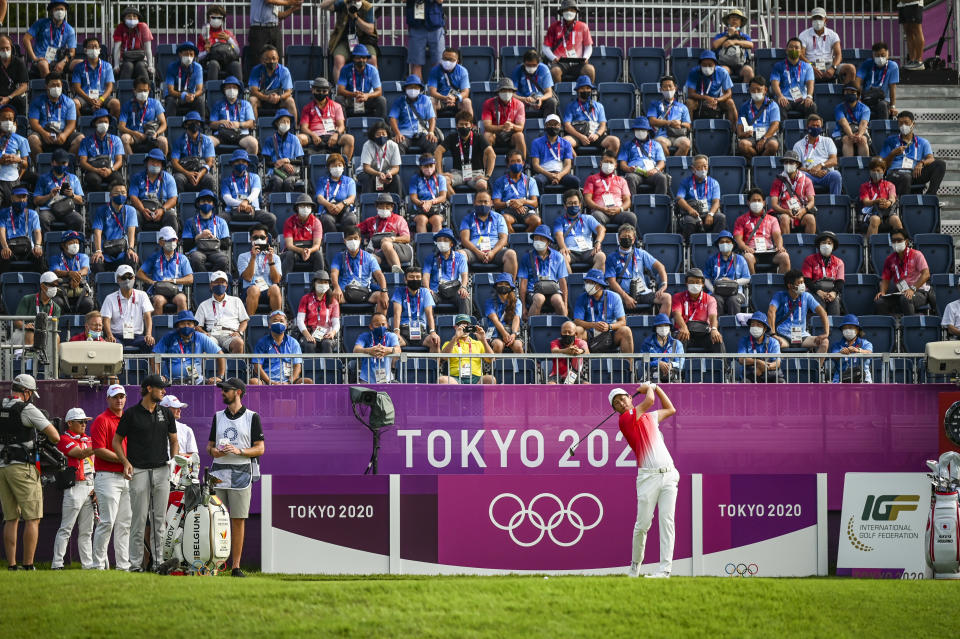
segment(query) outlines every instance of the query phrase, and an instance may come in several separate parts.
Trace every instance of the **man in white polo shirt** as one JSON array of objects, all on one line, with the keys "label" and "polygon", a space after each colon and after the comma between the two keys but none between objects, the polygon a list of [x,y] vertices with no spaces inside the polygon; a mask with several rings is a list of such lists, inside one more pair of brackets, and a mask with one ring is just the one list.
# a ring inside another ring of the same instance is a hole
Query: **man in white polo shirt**
[{"label": "man in white polo shirt", "polygon": [[224,271],[215,271],[212,276],[210,284],[213,296],[200,303],[197,309],[196,318],[199,324],[198,329],[214,338],[223,351],[233,353],[242,353],[244,344],[243,336],[249,320],[249,316],[244,304],[239,298],[227,294],[229,279]]},{"label": "man in white polo shirt", "polygon": [[152,319],[153,305],[146,292],[134,290],[135,276],[131,266],[124,264],[119,267],[115,273],[116,281],[120,289],[106,297],[100,311],[104,321],[104,339],[109,342],[121,342],[126,349],[131,348],[145,354],[150,352],[155,342],[152,333]]},{"label": "man in white polo shirt", "polygon": [[[609,400],[613,408],[620,414],[619,423],[620,430],[636,455],[638,466],[637,491],[637,519],[634,530],[630,576],[637,577],[643,560],[647,533],[652,522],[655,507],[659,507],[659,524],[661,560],[659,570],[647,577],[669,578],[671,572],[675,536],[674,515],[678,491],[679,474],[667,449],[659,426],[662,422],[675,414],[676,410],[664,391],[655,384],[642,384],[637,391],[646,394],[642,402],[634,408],[631,395],[619,387],[609,392]],[[663,409],[646,412],[655,402],[655,398],[659,398]]]},{"label": "man in white polo shirt", "polygon": [[811,26],[797,35],[803,46],[802,58],[813,66],[815,82],[835,82],[839,76],[841,84],[850,83],[857,70],[850,64],[842,64],[842,56],[840,38],[836,32],[826,26],[827,20],[827,11],[823,8],[814,8],[810,15]]}]

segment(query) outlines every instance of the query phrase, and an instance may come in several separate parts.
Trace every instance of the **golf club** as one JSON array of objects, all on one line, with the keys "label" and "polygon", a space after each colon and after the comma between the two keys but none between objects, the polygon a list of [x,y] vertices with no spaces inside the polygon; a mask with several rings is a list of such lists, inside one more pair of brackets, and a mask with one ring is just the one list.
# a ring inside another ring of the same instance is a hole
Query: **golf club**
[{"label": "golf club", "polygon": [[[600,428],[603,424],[618,412],[614,411],[603,420],[596,426],[583,436],[573,445],[569,448],[569,456],[570,458],[574,457],[577,448],[590,434]],[[632,397],[636,397],[640,393],[639,389],[632,394]]]}]

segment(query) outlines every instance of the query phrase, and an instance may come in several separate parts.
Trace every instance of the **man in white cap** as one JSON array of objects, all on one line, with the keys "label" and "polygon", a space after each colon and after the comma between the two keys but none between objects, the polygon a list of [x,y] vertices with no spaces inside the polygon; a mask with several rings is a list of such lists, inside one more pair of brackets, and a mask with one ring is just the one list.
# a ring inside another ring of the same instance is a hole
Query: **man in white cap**
[{"label": "man in white cap", "polygon": [[100,310],[101,315],[104,320],[104,339],[109,342],[121,342],[124,347],[142,353],[149,353],[155,343],[152,333],[152,318],[153,306],[147,293],[134,290],[135,276],[132,266],[125,264],[116,269],[115,275],[119,290],[107,295]]},{"label": "man in white cap", "polygon": [[[177,396],[170,394],[166,394],[160,402],[161,407],[169,408],[174,417],[177,430],[177,438],[179,446],[179,454],[186,456],[195,453],[199,453],[194,433],[191,427],[186,424],[181,422],[181,417],[182,409],[189,405],[179,400]],[[173,462],[171,457],[171,467]]]},{"label": "man in white cap", "polygon": [[[619,423],[620,430],[636,455],[638,466],[637,491],[637,519],[634,530],[630,576],[637,577],[643,560],[647,533],[652,522],[655,507],[659,507],[660,552],[661,556],[659,571],[646,577],[668,578],[671,572],[675,535],[674,514],[678,490],[679,474],[667,449],[659,426],[662,422],[675,414],[676,410],[664,391],[655,384],[642,384],[637,391],[646,394],[642,402],[634,408],[631,395],[619,387],[609,392],[609,400],[613,408],[620,414]],[[655,403],[655,398],[659,398],[663,409],[646,412]]]},{"label": "man in white cap", "polygon": [[61,514],[61,524],[55,538],[51,570],[63,570],[64,558],[74,526],[79,522],[78,539],[78,547],[82,569],[94,569],[98,567],[94,562],[93,555],[92,536],[94,528],[95,499],[94,482],[94,450],[91,439],[85,432],[87,424],[92,418],[86,416],[83,408],[71,408],[66,415],[67,431],[61,437],[56,447],[67,457],[68,465],[75,470],[76,482],[74,486],[65,490],[63,494]]},{"label": "man in white cap", "polygon": [[550,189],[554,192],[580,188],[580,181],[573,172],[573,161],[574,155],[573,146],[567,138],[561,135],[562,126],[560,117],[555,114],[547,115],[545,126],[545,135],[534,139],[530,146],[530,160],[533,177],[537,181],[541,194]]},{"label": "man in white cap", "polygon": [[196,313],[196,319],[199,324],[198,330],[211,336],[218,344],[223,351],[233,353],[242,353],[244,345],[244,334],[249,320],[249,316],[244,304],[239,298],[227,294],[229,279],[224,271],[215,271],[211,277],[211,289],[213,296],[200,303]]},{"label": "man in white cap", "polygon": [[[59,442],[59,435],[56,429],[31,401],[39,397],[36,380],[28,374],[20,374],[13,379],[11,396],[0,401],[0,508],[3,512],[4,522],[4,551],[10,570],[34,570],[33,561],[38,538],[39,522],[43,515],[42,487],[37,466],[33,463],[36,431],[41,433],[54,443]],[[23,562],[19,567],[16,560],[16,549],[19,518],[25,521],[23,540]]]},{"label": "man in white cap", "polygon": [[154,314],[162,314],[167,303],[175,305],[177,312],[187,310],[187,299],[183,287],[194,283],[193,270],[189,259],[179,251],[179,245],[175,230],[169,226],[165,226],[159,230],[157,242],[161,248],[144,261],[136,277],[150,287],[148,293],[152,294]]},{"label": "man in white cap", "polygon": [[94,566],[98,569],[105,569],[109,567],[107,559],[107,546],[113,534],[115,567],[120,571],[130,569],[129,554],[129,541],[132,515],[128,481],[123,475],[123,467],[120,459],[112,449],[112,440],[125,407],[126,393],[123,385],[115,384],[107,388],[107,409],[95,418],[91,426],[91,439],[96,459],[95,463],[96,473],[94,485],[100,516],[95,528],[93,540]]},{"label": "man in white cap", "polygon": [[[54,299],[59,291],[58,285],[60,278],[50,270],[41,275],[38,293],[28,293],[20,299],[14,314],[20,316],[34,316],[41,312],[45,313],[52,318],[59,318],[61,314],[61,307]],[[12,339],[12,343],[20,343],[30,346],[34,344],[34,326],[32,322],[22,322],[18,321],[13,323],[15,331]]]}]

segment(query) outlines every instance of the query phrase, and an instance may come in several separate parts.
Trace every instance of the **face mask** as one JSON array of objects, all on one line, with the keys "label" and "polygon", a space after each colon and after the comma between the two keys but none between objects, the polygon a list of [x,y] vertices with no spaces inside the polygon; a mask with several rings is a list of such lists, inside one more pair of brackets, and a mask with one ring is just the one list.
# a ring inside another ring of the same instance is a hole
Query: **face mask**
[{"label": "face mask", "polygon": [[210,26],[214,28],[218,28],[222,27],[223,22],[223,18],[219,17],[210,17]]},{"label": "face mask", "polygon": [[875,65],[876,66],[881,67],[885,66],[887,62],[887,57],[882,57],[876,56],[872,58]]},{"label": "face mask", "polygon": [[807,127],[807,131],[810,136],[815,138],[820,136],[822,133],[822,127],[816,126]]},{"label": "face mask", "polygon": [[431,177],[435,171],[435,167],[431,165],[426,165],[421,167],[421,171],[424,177]]},{"label": "face mask", "polygon": [[0,50],[0,59],[5,60],[9,60],[12,56],[12,51],[10,50]]},{"label": "face mask", "polygon": [[16,128],[16,123],[11,120],[7,121],[0,122],[0,130],[6,133],[12,133]]},{"label": "face mask", "polygon": [[106,134],[109,128],[109,123],[100,122],[96,124],[96,127],[95,127],[97,134],[102,135]]},{"label": "face mask", "polygon": [[703,285],[701,284],[692,283],[687,285],[687,289],[690,294],[694,295],[698,295],[702,291]]},{"label": "face mask", "polygon": [[99,340],[102,336],[102,331],[88,331],[87,333],[89,338],[92,340]]},{"label": "face mask", "polygon": [[562,15],[563,19],[568,22],[571,22],[575,20],[578,14],[574,11],[565,11]]},{"label": "face mask", "polygon": [[386,135],[382,136],[377,136],[373,139],[377,145],[382,147],[386,144],[388,139]]},{"label": "face mask", "polygon": [[190,66],[193,62],[195,57],[191,56],[181,56],[180,59],[183,66]]},{"label": "face mask", "polygon": [[547,134],[551,138],[559,136],[560,132],[560,128],[556,127],[549,127],[545,129]]},{"label": "face mask", "polygon": [[405,92],[407,97],[412,100],[414,100],[419,97],[420,93],[420,89],[407,89]]},{"label": "face mask", "polygon": [[71,256],[76,256],[79,251],[79,244],[71,243],[65,247],[66,253]]},{"label": "face mask", "polygon": [[701,180],[705,179],[707,177],[708,171],[706,170],[694,170],[693,172],[696,178],[697,178]]},{"label": "face mask", "polygon": [[270,324],[270,329],[272,333],[279,334],[283,334],[286,330],[286,324],[281,322],[275,322]]},{"label": "face mask", "polygon": [[264,238],[253,239],[252,244],[255,246],[266,246],[268,241]]},{"label": "face mask", "polygon": [[290,123],[282,122],[277,125],[278,132],[282,135],[285,135],[290,129]]},{"label": "face mask", "polygon": [[312,94],[315,99],[322,102],[326,100],[329,96],[329,92],[314,91]]},{"label": "face mask", "polygon": [[62,87],[50,87],[48,90],[48,95],[53,99],[57,99],[61,96],[62,92]]},{"label": "face mask", "polygon": [[825,21],[821,19],[812,20],[812,25],[814,29],[819,32],[823,30],[825,26]]},{"label": "face mask", "polygon": [[242,163],[233,166],[233,173],[238,176],[242,176],[246,174],[247,170],[247,165]]},{"label": "face mask", "polygon": [[904,136],[906,136],[910,134],[912,130],[912,125],[908,125],[904,124],[899,127],[899,129],[900,133]]},{"label": "face mask", "polygon": [[661,91],[663,98],[669,101],[673,99],[676,92],[675,90],[664,90],[662,91]]},{"label": "face mask", "polygon": [[322,295],[326,294],[329,289],[329,285],[327,284],[319,283],[315,285],[315,291],[318,295]]},{"label": "face mask", "polygon": [[162,168],[161,166],[153,165],[149,165],[147,168],[148,173],[151,175],[157,175],[161,172]]},{"label": "face mask", "polygon": [[831,242],[827,242],[820,245],[819,250],[820,254],[824,257],[829,257],[832,253],[833,248]]},{"label": "face mask", "polygon": [[592,95],[592,91],[585,91],[583,92],[579,92],[578,95],[581,101],[589,101]]},{"label": "face mask", "polygon": [[585,291],[588,295],[593,296],[598,292],[599,288],[597,285],[591,283],[585,286]]},{"label": "face mask", "polygon": [[461,138],[465,138],[468,137],[471,132],[472,129],[468,127],[458,127],[457,130],[458,134]]},{"label": "face mask", "polygon": [[701,66],[701,71],[702,75],[709,77],[713,75],[715,71],[716,66]]},{"label": "face mask", "polygon": [[798,168],[798,165],[794,163],[786,163],[785,165],[784,163],[784,168],[787,174],[792,174],[796,172]]},{"label": "face mask", "polygon": [[601,170],[603,173],[608,175],[613,173],[615,169],[615,163],[605,162],[601,164]]},{"label": "face mask", "polygon": [[177,329],[181,337],[188,339],[194,334],[196,328],[189,326],[185,326]]},{"label": "face mask", "polygon": [[523,168],[523,164],[521,163],[513,163],[509,165],[509,170],[513,173],[519,173],[521,172]]},{"label": "face mask", "polygon": [[214,207],[213,203],[205,202],[198,205],[198,208],[203,215],[207,218],[213,211]]},{"label": "face mask", "polygon": [[540,252],[544,251],[547,247],[547,243],[543,241],[533,241],[533,246],[536,251]]},{"label": "face mask", "polygon": [[46,290],[46,294],[48,298],[52,298],[56,297],[59,291],[58,287],[47,287]]},{"label": "face mask", "polygon": [[619,247],[626,250],[631,248],[633,246],[634,242],[633,238],[629,237],[622,237],[618,239]]},{"label": "face mask", "polygon": [[411,291],[415,291],[419,289],[422,284],[422,280],[407,280],[406,282],[407,286]]},{"label": "face mask", "polygon": [[52,16],[56,21],[61,22],[65,19],[66,15],[66,11],[62,10],[57,10],[52,12]]},{"label": "face mask", "polygon": [[53,174],[59,176],[64,174],[66,170],[66,167],[61,165],[52,165],[52,170]]},{"label": "face mask", "polygon": [[871,180],[875,182],[879,182],[882,178],[884,173],[880,172],[874,172],[873,170],[870,174]]},{"label": "face mask", "polygon": [[134,285],[134,279],[127,279],[125,280],[120,280],[118,283],[120,288],[126,290],[132,289]]},{"label": "face mask", "polygon": [[751,99],[755,102],[760,102],[764,99],[765,95],[763,92],[752,92],[750,93]]},{"label": "face mask", "polygon": [[377,209],[377,214],[379,218],[384,219],[389,218],[392,213],[392,209]]},{"label": "face mask", "polygon": [[265,61],[264,66],[271,74],[278,66],[278,62],[266,62]]},{"label": "face mask", "polygon": [[671,327],[667,325],[656,326],[656,334],[660,337],[667,337],[670,333]]},{"label": "face mask", "polygon": [[802,294],[806,292],[806,288],[805,283],[801,283],[796,286],[796,290],[798,294]]},{"label": "face mask", "polygon": [[164,250],[170,253],[174,252],[177,248],[177,240],[172,240],[164,243]]},{"label": "face mask", "polygon": [[26,201],[14,201],[12,204],[13,211],[18,214],[23,212],[26,208]]},{"label": "face mask", "polygon": [[508,91],[498,92],[499,99],[505,104],[510,102],[512,97],[513,93]]},{"label": "face mask", "polygon": [[537,70],[539,66],[540,65],[526,65],[524,66],[525,72],[529,75],[533,75]]},{"label": "face mask", "polygon": [[94,60],[98,58],[100,54],[100,48],[96,49],[87,49],[86,54],[89,59]]},{"label": "face mask", "polygon": [[371,329],[374,339],[378,341],[383,339],[386,333],[386,326],[379,326]]},{"label": "face mask", "polygon": [[796,61],[798,60],[800,56],[800,52],[795,50],[789,50],[791,51],[787,51],[787,58],[792,61]]},{"label": "face mask", "polygon": [[312,211],[311,207],[301,207],[297,209],[298,216],[303,219],[308,218]]},{"label": "face mask", "polygon": [[842,332],[844,339],[848,341],[852,341],[856,339],[858,332],[856,329],[844,329]]},{"label": "face mask", "polygon": [[560,345],[564,347],[569,347],[574,343],[575,335],[560,335]]},{"label": "face mask", "polygon": [[761,326],[751,326],[749,330],[750,333],[753,338],[758,339],[762,337],[765,331],[765,328]]},{"label": "face mask", "polygon": [[229,100],[235,100],[238,95],[238,90],[234,88],[229,88],[224,90],[225,97]]},{"label": "face mask", "polygon": [[858,98],[857,94],[852,93],[848,93],[843,95],[844,101],[848,104],[853,104],[857,102]]},{"label": "face mask", "polygon": [[729,242],[720,243],[718,247],[720,252],[726,255],[731,253],[733,249],[733,244]]},{"label": "face mask", "polygon": [[360,245],[360,240],[355,239],[345,241],[346,248],[351,252],[355,252],[359,249]]},{"label": "face mask", "polygon": [[125,195],[115,195],[111,197],[111,201],[117,206],[121,206],[125,203],[127,199]]},{"label": "face mask", "polygon": [[365,67],[366,63],[366,60],[362,59],[356,59],[355,61],[354,59],[354,64],[355,68],[359,71],[363,71]]},{"label": "face mask", "polygon": [[227,290],[227,285],[222,284],[218,285],[214,285],[212,288],[212,292],[216,295],[224,295]]},{"label": "face mask", "polygon": [[125,19],[125,24],[128,28],[132,29],[136,27],[139,23],[139,20],[136,18]]},{"label": "face mask", "polygon": [[634,135],[637,140],[644,141],[648,138],[648,130],[635,130]]},{"label": "face mask", "polygon": [[476,215],[479,217],[484,218],[488,216],[491,210],[491,207],[486,205],[477,205],[475,208]]},{"label": "face mask", "polygon": [[581,206],[566,206],[566,215],[571,218],[577,217],[581,212]]},{"label": "face mask", "polygon": [[898,242],[892,242],[892,248],[898,253],[905,251],[906,247],[906,242],[902,241]]},{"label": "face mask", "polygon": [[441,60],[441,67],[446,71],[452,71],[456,66],[457,62],[450,60]]},{"label": "face mask", "polygon": [[450,242],[444,241],[439,241],[434,243],[438,251],[442,253],[446,253],[451,247]]},{"label": "face mask", "polygon": [[500,286],[495,289],[498,295],[503,296],[505,296],[509,294],[512,289],[510,287],[506,286]]}]

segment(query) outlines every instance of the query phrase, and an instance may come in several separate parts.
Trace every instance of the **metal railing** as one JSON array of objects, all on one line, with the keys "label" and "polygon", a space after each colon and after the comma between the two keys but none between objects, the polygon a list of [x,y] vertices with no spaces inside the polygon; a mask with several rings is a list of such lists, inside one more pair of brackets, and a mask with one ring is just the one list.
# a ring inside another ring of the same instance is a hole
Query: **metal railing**
[{"label": "metal railing", "polygon": [[36,320],[36,316],[3,315],[0,318],[0,380],[9,380],[21,373],[31,374],[37,378],[54,379],[59,376],[59,359],[57,355],[58,339],[58,323],[56,318],[51,317],[47,319],[47,326],[45,344],[43,348],[25,347],[23,338],[24,328],[15,328],[15,323],[33,324]]},{"label": "metal railing", "polygon": [[[844,371],[869,367],[868,381],[874,383],[947,383],[948,378],[927,373],[924,354],[913,353],[829,354],[784,352],[778,355],[728,353],[721,354],[689,353],[677,356],[669,355],[668,360],[680,360],[680,375],[661,378],[654,361],[665,357],[658,354],[587,354],[579,356],[583,373],[576,383],[634,383],[645,381],[696,383],[758,383],[766,381],[782,383],[834,383],[834,378],[843,381],[861,381],[864,377],[833,376],[837,366],[842,366]],[[188,358],[178,354],[125,355],[124,371],[120,376],[121,383],[136,385],[144,375],[158,371],[167,376],[170,360],[177,360],[204,370],[204,380],[208,381],[218,369],[216,360],[223,360],[226,376],[236,376],[248,381],[256,376],[252,360],[263,360],[263,370],[269,369],[268,360],[292,358],[289,354],[255,354],[196,355]],[[483,373],[499,384],[527,384],[566,383],[566,377],[551,373],[554,361],[570,358],[541,354],[483,354]],[[350,354],[304,354],[297,357],[303,360],[301,376],[322,384],[375,383],[375,379],[359,380],[356,373],[372,355]],[[449,359],[471,359],[457,354],[403,352],[385,359],[392,359],[392,383],[435,383],[446,374]],[[745,375],[742,361],[745,357],[771,362],[779,360],[780,373],[765,380],[763,374]],[[173,383],[192,385],[191,381],[180,378]]]}]

